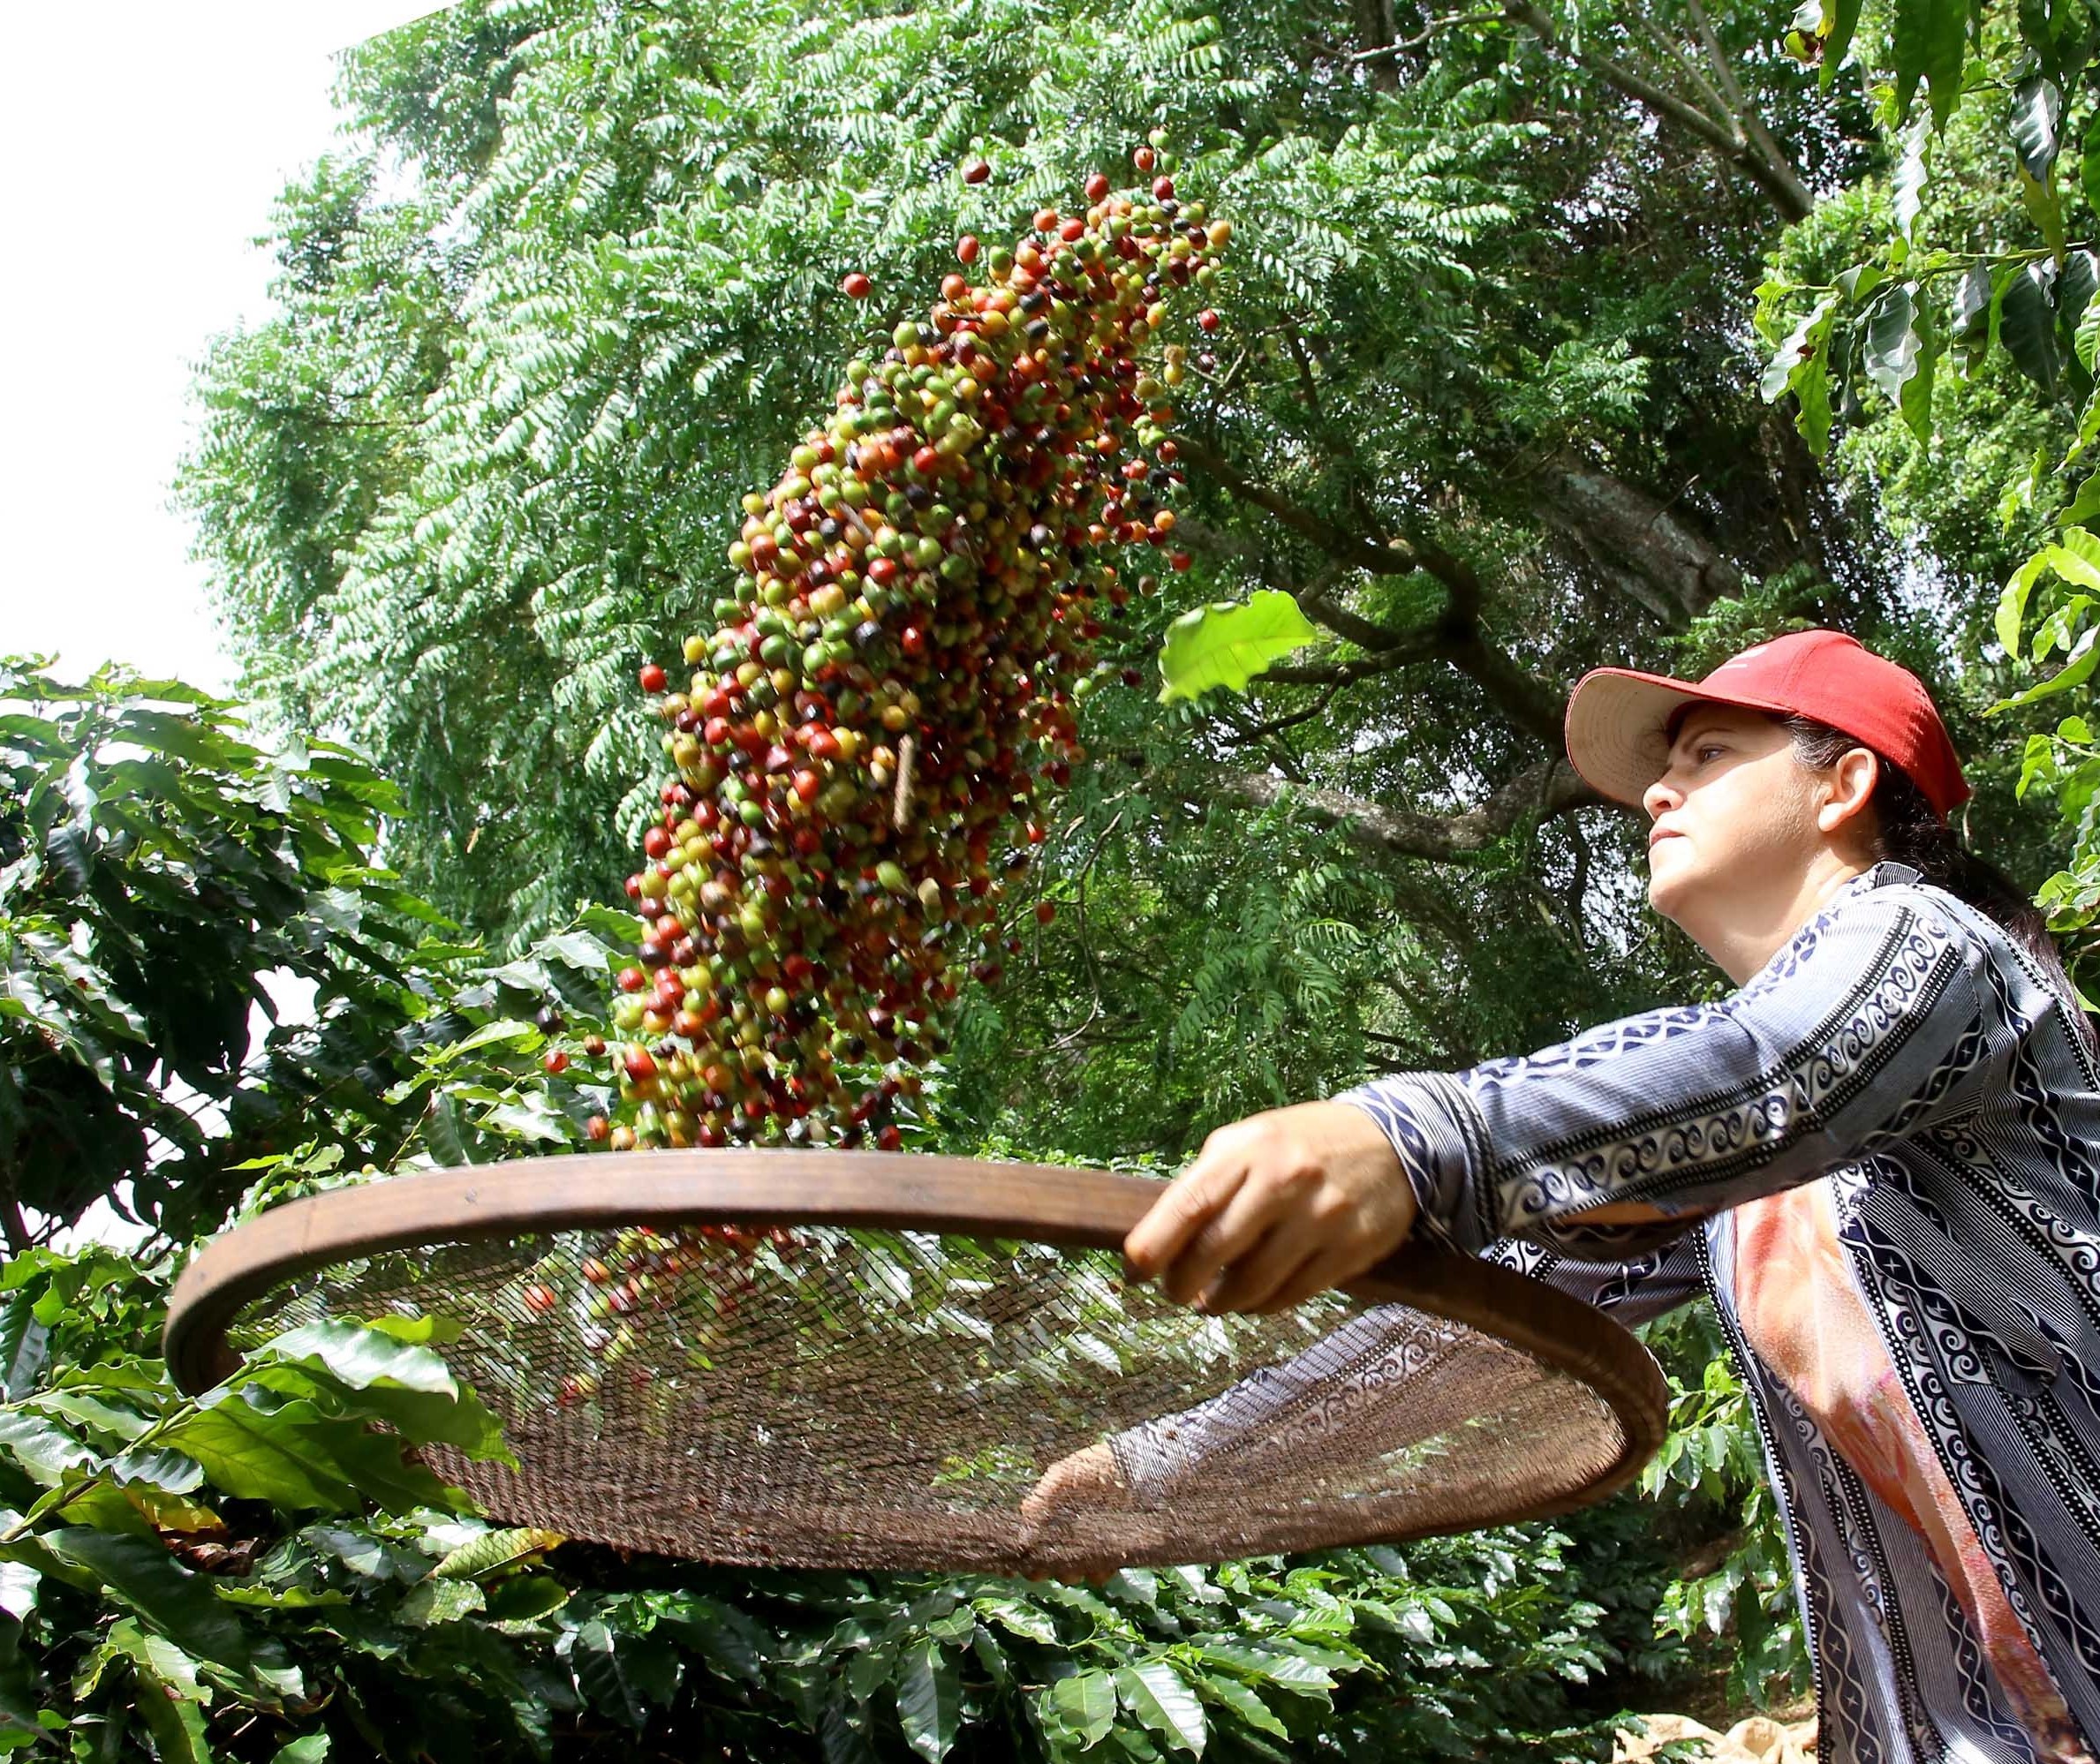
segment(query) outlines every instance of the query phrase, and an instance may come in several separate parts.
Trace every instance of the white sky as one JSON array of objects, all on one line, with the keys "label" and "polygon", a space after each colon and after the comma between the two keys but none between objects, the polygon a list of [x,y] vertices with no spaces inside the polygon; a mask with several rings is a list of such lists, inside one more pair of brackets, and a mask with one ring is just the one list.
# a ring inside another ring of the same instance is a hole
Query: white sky
[{"label": "white sky", "polygon": [[[329,99],[337,50],[442,7],[433,0],[186,0],[179,6],[119,0],[84,32],[80,14],[49,4],[11,14],[0,38],[0,162],[37,169],[8,190],[9,227],[21,251],[0,275],[0,334],[10,344],[0,403],[0,652],[58,652],[60,677],[79,679],[110,659],[223,692],[233,680],[206,603],[202,569],[188,560],[188,522],[167,508],[174,466],[186,441],[188,381],[210,335],[267,315],[270,256],[252,245],[285,182],[333,144],[336,116]],[[96,1236],[122,1245],[140,1236],[98,1202],[64,1245]],[[295,985],[277,993],[281,1008],[304,1015],[312,990]]]},{"label": "white sky", "polygon": [[284,182],[332,145],[334,56],[341,49],[442,7],[434,0],[121,0],[95,12],[92,31],[71,7],[45,5],[12,11],[0,40],[0,162],[36,171],[10,182],[8,229],[19,251],[0,275],[0,335],[9,341],[0,411],[0,652],[58,652],[61,677],[79,678],[112,658],[223,691],[233,678],[205,604],[202,569],[188,562],[188,524],[165,506],[186,433],[185,389],[209,335],[267,313],[270,257],[251,245]]}]

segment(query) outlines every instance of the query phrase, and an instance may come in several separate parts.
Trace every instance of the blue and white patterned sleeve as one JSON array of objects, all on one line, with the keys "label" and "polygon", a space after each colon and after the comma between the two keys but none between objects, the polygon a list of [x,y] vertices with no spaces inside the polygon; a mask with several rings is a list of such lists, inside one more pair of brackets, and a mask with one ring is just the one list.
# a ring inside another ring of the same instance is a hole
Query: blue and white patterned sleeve
[{"label": "blue and white patterned sleeve", "polygon": [[[1169,1496],[1193,1471],[1214,1477],[1250,1456],[1284,1451],[1296,1472],[1363,1458],[1365,1438],[1381,1431],[1391,1446],[1476,1413],[1484,1398],[1469,1381],[1452,1388],[1442,1364],[1467,1334],[1399,1304],[1367,1308],[1292,1360],[1257,1369],[1208,1401],[1117,1433],[1107,1441],[1122,1483],[1141,1503],[1155,1504]],[[1693,1239],[1694,1226],[1668,1246],[1625,1261],[1582,1262],[1510,1239],[1491,1246],[1483,1257],[1545,1281],[1631,1325],[1658,1316],[1696,1296],[1703,1285]],[[1381,1410],[1392,1420],[1379,1429]]]},{"label": "blue and white patterned sleeve", "polygon": [[[1635,1014],[1530,1056],[1493,1060],[1456,1074],[1414,1073],[1374,1081],[1335,1097],[1365,1110],[1392,1141],[1416,1194],[1421,1227],[1471,1253],[1502,1237],[1524,1238],[1572,1256],[1609,1261],[1668,1242],[1692,1220],[1813,1178],[1902,1137],[1945,1112],[1983,1064],[1983,946],[1933,889],[1856,880],[1735,994],[1715,1004]],[[1654,1223],[1583,1225],[1585,1210],[1634,1202],[1664,1217]]]}]

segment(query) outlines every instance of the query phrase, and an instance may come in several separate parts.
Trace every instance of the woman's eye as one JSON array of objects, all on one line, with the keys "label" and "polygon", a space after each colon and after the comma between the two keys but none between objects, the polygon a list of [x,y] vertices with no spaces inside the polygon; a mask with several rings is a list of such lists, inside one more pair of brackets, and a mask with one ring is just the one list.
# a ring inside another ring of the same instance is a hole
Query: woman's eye
[{"label": "woman's eye", "polygon": [[1704,764],[1710,757],[1721,754],[1725,750],[1719,743],[1701,743],[1695,750],[1695,758],[1697,763]]}]

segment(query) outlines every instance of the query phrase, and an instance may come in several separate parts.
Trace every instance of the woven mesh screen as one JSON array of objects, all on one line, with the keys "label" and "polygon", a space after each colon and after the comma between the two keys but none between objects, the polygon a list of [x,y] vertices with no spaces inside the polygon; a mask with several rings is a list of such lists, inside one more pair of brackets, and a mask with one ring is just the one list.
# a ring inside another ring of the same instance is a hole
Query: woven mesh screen
[{"label": "woven mesh screen", "polygon": [[460,1327],[442,1352],[503,1421],[520,1472],[428,1448],[429,1466],[503,1520],[621,1546],[731,1563],[1064,1573],[1126,1564],[1191,1563],[1469,1528],[1578,1494],[1618,1462],[1628,1444],[1620,1419],[1590,1388],[1493,1338],[1396,1304],[1366,1308],[1333,1294],[1276,1317],[1205,1317],[1122,1282],[1116,1256],[1018,1242],[834,1227],[747,1232],[711,1227],[568,1231],[513,1240],[439,1243],[344,1263],[281,1285],[244,1309],[228,1335],[237,1350],[321,1315],[442,1315]]}]

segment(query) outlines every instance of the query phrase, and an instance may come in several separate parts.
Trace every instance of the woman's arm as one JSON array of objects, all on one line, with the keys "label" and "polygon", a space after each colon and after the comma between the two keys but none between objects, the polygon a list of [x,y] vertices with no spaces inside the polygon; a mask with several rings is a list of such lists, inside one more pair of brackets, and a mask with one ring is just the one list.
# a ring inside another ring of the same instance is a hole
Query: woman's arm
[{"label": "woman's arm", "polygon": [[1985,1056],[1980,945],[1924,891],[1906,885],[1857,886],[1801,931],[1741,991],[1714,1005],[1628,1017],[1531,1056],[1488,1062],[1461,1073],[1408,1074],[1376,1081],[1333,1098],[1366,1111],[1394,1147],[1426,1227],[1469,1251],[1507,1235],[1526,1238],[1571,1255],[1611,1257],[1668,1240],[1690,1220],[1810,1179],[1900,1137],[1933,1116]]},{"label": "woman's arm", "polygon": [[1986,945],[1935,891],[1900,881],[1853,883],[1735,995],[1718,1004],[1632,1016],[1538,1053],[1450,1074],[1401,1074],[1320,1101],[1273,1111],[1220,1127],[1124,1240],[1132,1278],[1157,1278],[1168,1296],[1217,1310],[1275,1310],[1354,1278],[1400,1247],[1416,1225],[1466,1252],[1509,1235],[1589,1260],[1611,1260],[1662,1245],[1695,1219],[1818,1175],[1900,1138],[1960,1101],[1987,1057]]}]

